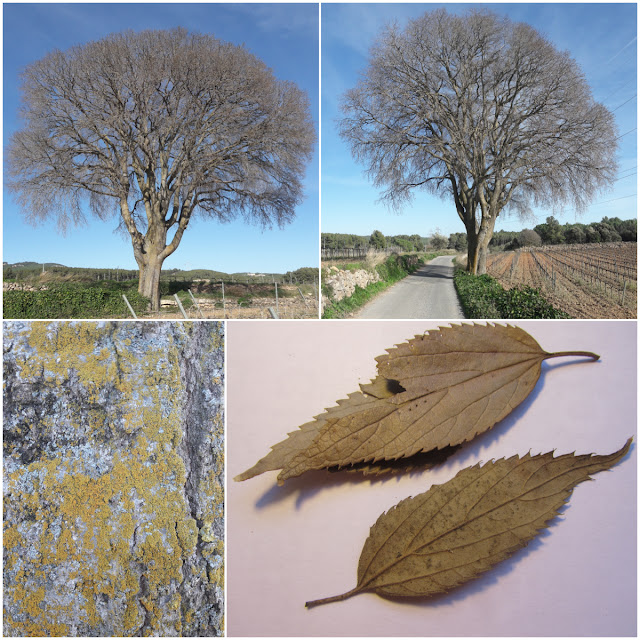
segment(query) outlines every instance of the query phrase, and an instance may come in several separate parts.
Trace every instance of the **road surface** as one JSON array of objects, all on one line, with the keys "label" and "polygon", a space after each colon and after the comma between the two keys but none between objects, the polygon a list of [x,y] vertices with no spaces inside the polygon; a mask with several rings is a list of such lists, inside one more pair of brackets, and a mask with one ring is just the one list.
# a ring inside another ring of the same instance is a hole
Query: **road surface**
[{"label": "road surface", "polygon": [[397,319],[401,318],[412,319],[432,318],[443,319],[465,319],[459,303],[453,282],[453,256],[440,256],[385,291],[365,306],[355,317],[366,318]]}]

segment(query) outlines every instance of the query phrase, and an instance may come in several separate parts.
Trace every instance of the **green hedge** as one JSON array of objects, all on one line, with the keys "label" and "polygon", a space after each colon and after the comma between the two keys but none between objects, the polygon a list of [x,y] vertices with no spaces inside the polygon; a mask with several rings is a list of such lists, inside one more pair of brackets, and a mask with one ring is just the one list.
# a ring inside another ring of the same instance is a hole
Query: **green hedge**
[{"label": "green hedge", "polygon": [[8,319],[49,319],[72,318],[130,318],[131,314],[122,297],[123,292],[136,312],[141,313],[147,309],[149,301],[137,292],[137,283],[120,283],[106,282],[90,286],[79,284],[66,284],[52,285],[47,290],[31,291],[5,291],[3,297],[3,318]]},{"label": "green hedge", "polygon": [[559,319],[570,318],[568,314],[556,309],[544,299],[536,288],[519,286],[506,291],[497,281],[488,275],[474,276],[462,270],[457,270],[454,276],[454,281],[465,316],[469,319],[489,319],[493,318],[506,319]]}]

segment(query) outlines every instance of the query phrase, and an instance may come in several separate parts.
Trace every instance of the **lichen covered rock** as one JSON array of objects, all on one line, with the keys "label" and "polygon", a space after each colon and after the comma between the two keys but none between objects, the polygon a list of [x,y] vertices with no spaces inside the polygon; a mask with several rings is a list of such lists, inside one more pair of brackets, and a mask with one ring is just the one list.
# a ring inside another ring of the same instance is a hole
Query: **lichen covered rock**
[{"label": "lichen covered rock", "polygon": [[4,339],[4,636],[223,636],[223,538],[223,327],[220,323],[56,322],[5,322]]}]

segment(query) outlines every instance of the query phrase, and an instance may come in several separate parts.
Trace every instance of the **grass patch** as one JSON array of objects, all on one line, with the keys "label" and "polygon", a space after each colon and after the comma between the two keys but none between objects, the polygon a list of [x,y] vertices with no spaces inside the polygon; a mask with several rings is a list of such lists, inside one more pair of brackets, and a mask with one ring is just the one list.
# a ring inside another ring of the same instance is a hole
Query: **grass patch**
[{"label": "grass patch", "polygon": [[364,262],[357,262],[353,263],[347,263],[339,264],[335,265],[339,270],[352,271],[363,269],[367,270],[367,264]]},{"label": "grass patch", "polygon": [[456,270],[454,277],[454,281],[465,316],[469,319],[568,319],[569,315],[553,307],[535,288],[519,286],[506,291],[495,279],[488,275],[474,276],[462,270]]},{"label": "grass patch", "polygon": [[[364,288],[356,286],[354,293],[350,296],[339,301],[334,301],[327,305],[322,317],[326,319],[342,318],[357,310],[378,294],[424,265],[426,261],[430,260],[439,254],[406,255],[392,255],[382,263],[371,269],[379,274],[380,280],[369,284]],[[330,293],[327,287],[323,285],[323,293]]]}]

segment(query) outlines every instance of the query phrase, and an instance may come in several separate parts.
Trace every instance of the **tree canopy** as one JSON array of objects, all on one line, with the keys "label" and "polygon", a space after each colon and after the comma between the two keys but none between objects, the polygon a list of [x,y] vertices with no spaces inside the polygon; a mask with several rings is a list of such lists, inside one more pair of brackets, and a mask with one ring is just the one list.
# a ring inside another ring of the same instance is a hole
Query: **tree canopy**
[{"label": "tree canopy", "polygon": [[356,87],[345,93],[340,131],[356,159],[364,164],[375,185],[384,188],[383,199],[396,208],[403,206],[419,188],[452,200],[467,232],[469,271],[484,273],[486,252],[498,214],[509,209],[525,215],[533,206],[558,207],[567,203],[582,211],[598,191],[609,186],[616,174],[616,127],[612,113],[595,101],[578,65],[566,52],[561,52],[531,27],[483,10],[473,10],[462,16],[453,16],[443,9],[426,13],[402,30],[396,25],[388,26],[372,47],[369,64]]},{"label": "tree canopy", "polygon": [[86,208],[102,219],[119,211],[123,228],[128,232],[140,271],[140,292],[158,305],[158,280],[162,262],[175,251],[192,216],[199,213],[225,222],[241,214],[246,221],[268,226],[290,222],[303,195],[302,178],[316,138],[306,94],[289,82],[278,80],[267,66],[244,48],[178,28],[169,30],[118,33],[62,52],[56,50],[26,68],[22,76],[22,128],[12,136],[8,149],[8,186],[15,192],[31,222],[54,215],[62,226],[83,221]]}]

